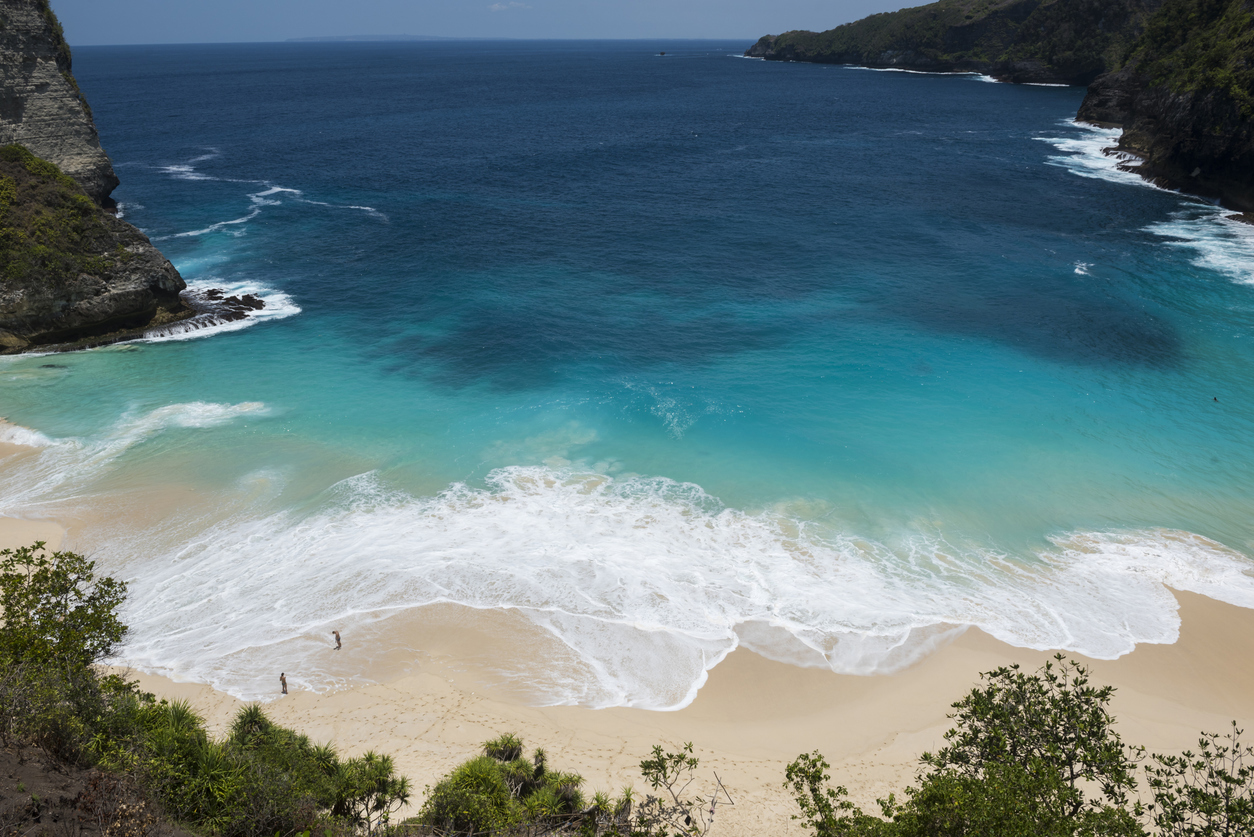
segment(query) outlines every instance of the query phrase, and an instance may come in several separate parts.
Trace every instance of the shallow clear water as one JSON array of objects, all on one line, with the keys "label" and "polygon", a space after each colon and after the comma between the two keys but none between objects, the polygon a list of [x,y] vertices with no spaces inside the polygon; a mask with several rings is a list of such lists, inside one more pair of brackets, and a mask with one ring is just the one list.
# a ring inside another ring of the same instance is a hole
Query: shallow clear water
[{"label": "shallow clear water", "polygon": [[[983,79],[745,61],[736,42],[475,42],[79,48],[74,66],[123,183],[114,196],[195,286],[259,292],[270,305],[248,326],[69,355],[4,360],[0,372],[2,414],[40,433],[41,454],[9,463],[0,492],[0,513],[33,516],[98,510],[76,541],[131,581],[129,662],[257,697],[282,667],[315,689],[339,683],[311,637],[440,601],[518,610],[560,642],[562,659],[533,673],[542,700],[669,708],[690,701],[708,669],[739,643],[784,660],[867,674],[905,666],[968,624],[1020,645],[1115,657],[1141,642],[1173,641],[1178,623],[1167,584],[1253,608],[1254,232],[1211,206],[1147,186],[1100,153],[1112,134],[1070,124],[1083,91],[982,83]],[[179,499],[160,514],[110,519],[109,508],[163,487]]]}]

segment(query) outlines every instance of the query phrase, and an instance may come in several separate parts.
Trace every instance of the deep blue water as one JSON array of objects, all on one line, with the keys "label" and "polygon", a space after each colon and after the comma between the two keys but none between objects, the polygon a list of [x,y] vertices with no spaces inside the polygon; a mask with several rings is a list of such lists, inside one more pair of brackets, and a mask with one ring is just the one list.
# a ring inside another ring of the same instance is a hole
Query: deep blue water
[{"label": "deep blue water", "polygon": [[669,707],[690,698],[704,671],[740,642],[779,658],[861,672],[893,670],[968,623],[1015,643],[1113,657],[1144,641],[1171,641],[1177,624],[1167,584],[1253,607],[1254,238],[1211,206],[1146,186],[1099,154],[1111,135],[1071,124],[1082,90],[990,84],[981,79],[742,60],[743,43],[703,42],[467,42],[78,48],[74,68],[123,183],[114,196],[195,286],[261,292],[272,316],[240,330],[61,357],[5,361],[0,394],[8,418],[47,436],[37,491],[11,489],[0,512],[67,516],[107,502],[131,509],[163,485],[197,493],[166,514],[81,527],[75,535],[133,577],[131,662],[253,694],[254,668],[297,658],[314,688],[342,678],[307,657],[309,637],[442,601],[517,610],[561,643],[565,656],[535,686],[545,699]]}]

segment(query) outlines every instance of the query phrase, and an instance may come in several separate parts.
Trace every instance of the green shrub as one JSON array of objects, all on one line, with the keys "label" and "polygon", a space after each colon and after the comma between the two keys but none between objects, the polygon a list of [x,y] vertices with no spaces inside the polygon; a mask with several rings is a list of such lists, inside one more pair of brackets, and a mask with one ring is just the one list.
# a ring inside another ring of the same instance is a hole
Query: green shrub
[{"label": "green shrub", "polygon": [[1137,787],[1136,770],[1144,749],[1126,747],[1112,729],[1114,720],[1106,710],[1114,689],[1090,686],[1086,669],[1059,656],[1031,675],[1009,666],[982,675],[985,683],[954,705],[956,726],[944,735],[948,745],[936,753],[922,755],[918,786],[907,788],[901,803],[893,796],[879,801],[882,817],[869,816],[848,801],[845,787],[831,787],[827,763],[818,752],[800,755],[786,770],[786,782],[801,812],[796,816],[815,837],[1142,837],[1231,837],[1254,834],[1254,748],[1241,746],[1237,727],[1225,738],[1205,733],[1197,755],[1155,756],[1146,771],[1152,800],[1147,807],[1131,799]]},{"label": "green shrub", "polygon": [[431,828],[439,835],[468,835],[496,833],[522,820],[524,807],[516,798],[506,781],[499,761],[488,756],[480,756],[464,763],[430,789],[417,818],[418,822]]}]

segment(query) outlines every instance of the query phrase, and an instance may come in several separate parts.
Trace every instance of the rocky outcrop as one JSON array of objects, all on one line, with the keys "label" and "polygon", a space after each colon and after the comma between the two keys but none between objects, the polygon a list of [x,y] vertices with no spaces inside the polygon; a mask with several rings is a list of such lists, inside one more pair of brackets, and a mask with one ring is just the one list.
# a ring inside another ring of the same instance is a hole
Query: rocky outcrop
[{"label": "rocky outcrop", "polygon": [[78,182],[97,203],[105,205],[118,182],[108,157],[102,149],[88,106],[71,73],[71,54],[58,22],[46,0],[0,0],[0,145],[20,143],[38,157],[52,162]]},{"label": "rocky outcrop", "polygon": [[1125,65],[1093,82],[1077,116],[1081,121],[1124,128],[1117,149],[1136,158],[1123,166],[1162,186],[1218,199],[1228,207],[1247,212],[1254,211],[1254,2],[1248,0],[1168,0],[1147,25],[1145,33]]},{"label": "rocky outcrop", "polygon": [[106,207],[113,206],[109,196],[118,181],[99,141],[89,108],[70,71],[70,54],[57,20],[45,0],[0,0],[0,352],[9,353],[50,345],[78,346],[123,339],[196,314],[179,296],[186,286],[176,270],[139,230],[115,217]]},{"label": "rocky outcrop", "polygon": [[980,72],[1008,82],[1087,85],[1102,73],[1121,64],[1147,17],[1161,0],[942,0],[929,5],[876,15],[820,33],[796,31],[761,38],[745,55],[767,59],[828,63],[941,72]]},{"label": "rocky outcrop", "polygon": [[19,145],[0,146],[0,351],[11,352],[49,344],[119,339],[195,313],[179,298],[185,285],[178,273],[140,231],[97,206],[77,183],[49,162],[39,159]]}]

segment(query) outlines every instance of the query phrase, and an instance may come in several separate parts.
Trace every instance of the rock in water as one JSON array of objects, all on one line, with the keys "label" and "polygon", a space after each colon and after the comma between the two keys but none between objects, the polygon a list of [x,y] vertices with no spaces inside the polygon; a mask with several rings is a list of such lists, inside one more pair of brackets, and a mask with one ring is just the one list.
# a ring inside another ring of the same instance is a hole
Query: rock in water
[{"label": "rock in water", "polygon": [[105,342],[139,335],[147,328],[179,320],[196,313],[179,298],[186,285],[173,266],[139,230],[112,215],[110,193],[118,182],[109,159],[101,147],[89,108],[70,71],[70,50],[47,0],[0,0],[0,352],[9,353],[43,345]]}]

